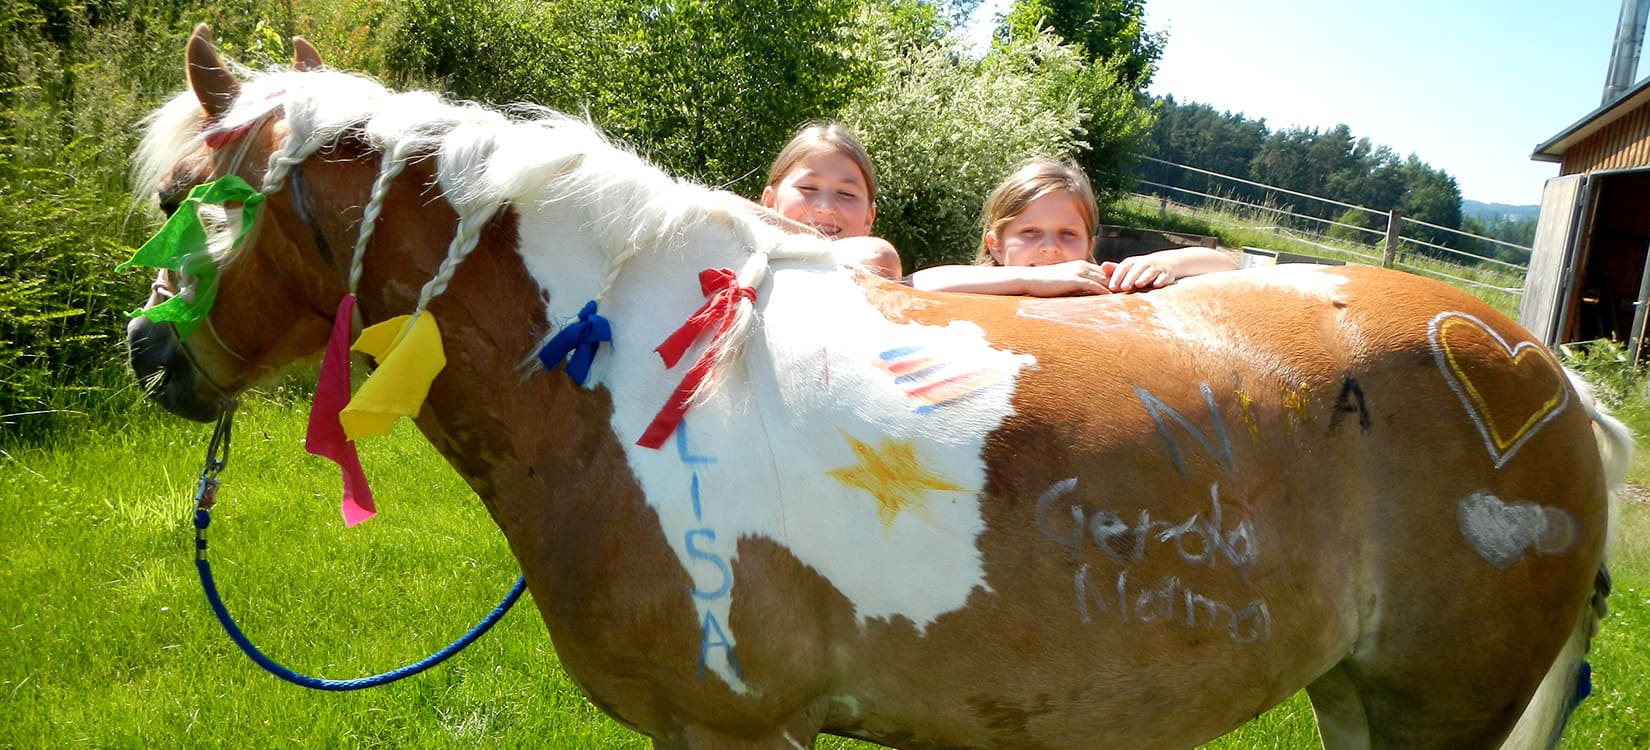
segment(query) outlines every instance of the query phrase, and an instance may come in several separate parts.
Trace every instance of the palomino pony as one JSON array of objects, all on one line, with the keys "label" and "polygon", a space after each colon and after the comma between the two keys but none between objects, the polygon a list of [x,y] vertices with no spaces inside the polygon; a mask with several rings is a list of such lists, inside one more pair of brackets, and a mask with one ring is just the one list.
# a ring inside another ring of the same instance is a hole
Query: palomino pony
[{"label": "palomino pony", "polygon": [[[1575,701],[1581,659],[1599,616],[1608,525],[1607,478],[1631,444],[1526,331],[1465,293],[1409,275],[1369,268],[1281,268],[1210,275],[1146,294],[1049,299],[922,293],[834,265],[825,240],[784,231],[733,196],[671,179],[574,120],[544,112],[522,120],[324,69],[305,44],[292,71],[232,74],[201,29],[188,44],[189,89],[151,117],[138,174],[169,205],[194,186],[234,173],[267,197],[239,247],[216,250],[217,299],[201,329],[181,342],[171,325],[136,319],[129,332],[134,367],[166,409],[201,420],[265,374],[322,349],[341,299],[353,288],[362,326],[416,311],[439,320],[446,359],[415,422],[482,498],[516,554],[562,663],[595,705],[663,748],[799,748],[827,732],[910,748],[1186,747],[1221,735],[1305,687],[1328,748],[1455,748],[1551,746]],[[600,317],[612,333],[577,376],[525,366],[548,336]]]}]

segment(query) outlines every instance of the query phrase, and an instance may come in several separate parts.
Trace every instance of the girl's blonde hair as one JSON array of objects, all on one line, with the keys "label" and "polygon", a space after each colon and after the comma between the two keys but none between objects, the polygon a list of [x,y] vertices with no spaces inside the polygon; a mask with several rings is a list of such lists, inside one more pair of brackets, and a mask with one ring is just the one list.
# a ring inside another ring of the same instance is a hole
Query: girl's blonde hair
[{"label": "girl's blonde hair", "polygon": [[1088,236],[1093,239],[1098,223],[1097,202],[1090,182],[1082,170],[1075,163],[1047,158],[1033,158],[1022,163],[990,193],[984,208],[984,228],[975,261],[976,265],[1000,265],[990,252],[986,243],[986,237],[996,234],[1004,225],[1023,213],[1030,204],[1041,197],[1060,191],[1067,191],[1077,199]]},{"label": "girl's blonde hair", "polygon": [[874,206],[877,195],[877,174],[865,149],[853,132],[843,125],[834,121],[818,120],[806,123],[778,154],[770,167],[766,187],[776,186],[796,164],[803,159],[823,154],[840,153],[848,157],[858,166],[866,181],[868,202]]}]

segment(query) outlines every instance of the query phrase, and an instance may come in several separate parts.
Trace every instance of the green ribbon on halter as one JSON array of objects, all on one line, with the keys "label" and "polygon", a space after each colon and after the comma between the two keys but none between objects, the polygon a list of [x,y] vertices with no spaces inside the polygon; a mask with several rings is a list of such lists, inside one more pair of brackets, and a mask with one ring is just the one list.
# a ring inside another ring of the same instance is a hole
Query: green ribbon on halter
[{"label": "green ribbon on halter", "polygon": [[257,206],[266,198],[238,176],[228,175],[210,182],[195,186],[159,231],[134,253],[133,257],[115,268],[118,272],[133,267],[165,269],[178,273],[178,294],[160,304],[130,312],[129,317],[143,316],[154,322],[172,322],[181,340],[193,333],[203,321],[217,294],[219,271],[215,259],[207,248],[206,235],[197,210],[200,204],[240,203],[242,212],[239,229],[230,248],[238,247],[255,221]]}]

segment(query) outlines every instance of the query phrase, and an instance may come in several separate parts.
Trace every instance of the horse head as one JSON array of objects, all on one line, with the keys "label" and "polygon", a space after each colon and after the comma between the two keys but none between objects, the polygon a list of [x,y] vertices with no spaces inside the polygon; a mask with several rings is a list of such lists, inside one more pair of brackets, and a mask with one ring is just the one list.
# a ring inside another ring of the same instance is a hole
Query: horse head
[{"label": "horse head", "polygon": [[[227,399],[292,362],[322,350],[343,297],[360,290],[355,327],[406,313],[420,314],[454,279],[457,262],[486,240],[497,246],[513,245],[513,229],[498,190],[472,190],[510,119],[479,107],[450,105],[428,92],[393,94],[368,77],[324,68],[314,47],[297,38],[292,69],[240,75],[219,56],[204,25],[196,29],[187,47],[188,88],[150,117],[136,166],[138,188],[191,225],[199,213],[191,244],[157,250],[164,259],[139,264],[162,266],[143,316],[128,327],[129,354],[136,374],[165,408],[192,419],[212,420]],[[179,296],[196,307],[192,320],[153,309]],[[516,283],[515,310],[532,308],[540,291]],[[470,296],[504,302],[508,295],[495,280]],[[525,278],[512,255],[510,270],[481,271],[510,280]],[[187,230],[169,235],[173,218],[156,240],[190,236]],[[379,227],[379,215],[396,216]]]},{"label": "horse head", "polygon": [[[175,297],[214,294],[217,299],[239,304],[214,304],[195,328],[136,316],[127,330],[130,363],[155,400],[175,414],[204,422],[215,418],[225,401],[274,370],[322,348],[331,323],[332,309],[348,287],[333,242],[319,223],[304,224],[303,218],[326,212],[350,212],[349,207],[305,205],[301,171],[289,172],[289,190],[279,190],[269,157],[280,149],[290,130],[277,109],[259,110],[247,97],[272,97],[268,87],[247,91],[216,51],[204,24],[192,34],[187,49],[188,90],[150,118],[137,177],[170,218],[175,212],[197,210],[187,196],[197,187],[232,174],[241,178],[259,194],[200,208],[205,249],[180,248],[190,264],[158,271],[145,311]],[[298,75],[321,67],[320,57],[309,43],[297,38],[292,72]],[[347,179],[355,160],[328,160],[325,180]],[[266,219],[255,220],[251,204],[267,194]],[[350,148],[348,140],[333,147]]]}]

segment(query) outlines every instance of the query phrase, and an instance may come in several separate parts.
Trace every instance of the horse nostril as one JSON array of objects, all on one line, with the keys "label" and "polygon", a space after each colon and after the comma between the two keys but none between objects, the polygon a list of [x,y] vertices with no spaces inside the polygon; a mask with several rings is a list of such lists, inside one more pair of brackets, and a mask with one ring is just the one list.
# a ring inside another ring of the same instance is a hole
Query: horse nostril
[{"label": "horse nostril", "polygon": [[140,317],[128,324],[127,336],[128,360],[135,376],[147,396],[172,413],[191,420],[209,422],[216,418],[221,408],[219,403],[203,398],[196,393],[196,376],[192,365],[182,348],[171,325],[156,323]]}]

